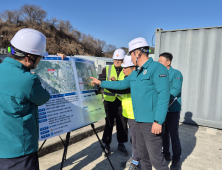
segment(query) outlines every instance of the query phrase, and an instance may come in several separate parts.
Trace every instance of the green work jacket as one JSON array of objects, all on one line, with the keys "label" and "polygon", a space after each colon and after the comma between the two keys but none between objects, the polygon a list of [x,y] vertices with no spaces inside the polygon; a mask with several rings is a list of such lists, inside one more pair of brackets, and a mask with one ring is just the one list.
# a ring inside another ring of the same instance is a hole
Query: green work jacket
[{"label": "green work jacket", "polygon": [[18,157],[32,153],[37,151],[38,147],[39,131],[38,108],[41,105],[47,102],[50,98],[50,94],[42,87],[40,82],[36,74],[32,74],[25,66],[16,60],[12,58],[6,58],[0,65],[0,126],[0,158],[13,158]]},{"label": "green work jacket", "polygon": [[165,120],[169,104],[170,94],[168,71],[166,67],[159,63],[154,61],[150,57],[149,60],[145,63],[138,69],[134,71],[127,77],[123,80],[114,82],[115,81],[105,81],[101,82],[101,87],[104,88],[114,89],[118,90],[122,90],[127,88],[131,88],[131,95],[132,101],[135,120],[138,122],[144,122],[153,123],[155,119],[161,125]]},{"label": "green work jacket", "polygon": [[183,77],[180,71],[177,70],[172,68],[171,66],[168,71],[169,73],[170,90],[170,101],[172,101],[176,98],[178,99],[176,100],[175,100],[169,108],[169,112],[174,112],[181,111],[181,93],[182,87]]}]

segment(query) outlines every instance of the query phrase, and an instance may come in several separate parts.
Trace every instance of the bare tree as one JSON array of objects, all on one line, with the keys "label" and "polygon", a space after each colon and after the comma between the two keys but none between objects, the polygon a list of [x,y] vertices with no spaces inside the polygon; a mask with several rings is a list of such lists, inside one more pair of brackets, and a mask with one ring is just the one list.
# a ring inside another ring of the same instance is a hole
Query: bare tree
[{"label": "bare tree", "polygon": [[97,45],[97,49],[100,51],[105,51],[106,47],[107,47],[106,42],[102,40],[96,39]]},{"label": "bare tree", "polygon": [[58,24],[58,29],[67,33],[68,33],[72,32],[73,28],[73,27],[70,22],[71,21],[66,20],[68,21],[60,20]]},{"label": "bare tree", "polygon": [[23,13],[25,21],[26,21],[32,24],[32,25],[36,23],[37,23],[41,24],[44,19],[46,18],[47,14],[48,13],[39,6],[35,5],[33,5],[26,4],[21,7],[21,12]]},{"label": "bare tree", "polygon": [[82,33],[79,31],[75,29],[74,28],[71,34],[72,34],[72,35],[77,41],[78,43],[80,41],[82,37]]},{"label": "bare tree", "polygon": [[106,47],[105,51],[107,52],[110,52],[116,50],[116,46],[110,44]]},{"label": "bare tree", "polygon": [[89,53],[93,55],[97,52],[96,51],[97,44],[93,37],[90,35],[83,34],[82,39],[82,43]]},{"label": "bare tree", "polygon": [[3,11],[1,14],[0,12],[0,17],[2,21],[10,23],[14,22],[13,21],[14,15],[15,15],[13,11],[7,10]]},{"label": "bare tree", "polygon": [[56,17],[52,17],[49,21],[48,18],[46,21],[47,25],[50,29],[55,31],[57,28],[57,24],[55,24],[59,21],[58,20]]},{"label": "bare tree", "polygon": [[52,19],[46,21],[50,24],[50,25],[56,27],[56,22],[57,24],[58,20],[56,17],[52,17]]},{"label": "bare tree", "polygon": [[[24,4],[19,10],[6,10],[0,13],[0,27],[7,25],[8,29],[14,26],[14,30],[17,29],[14,25],[24,25],[25,27],[29,27],[37,29],[39,29],[44,32],[48,39],[51,44],[46,46],[49,48],[54,45],[55,49],[61,51],[59,52],[66,51],[72,51],[75,47],[77,51],[80,50],[76,48],[76,42],[78,43],[77,47],[83,49],[84,49],[84,53],[88,53],[89,55],[104,56],[103,52],[107,52],[106,54],[110,54],[117,48],[113,45],[107,45],[105,41],[99,39],[95,39],[93,36],[84,34],[73,28],[69,20],[59,20],[53,16],[50,20],[45,20],[48,13],[39,6],[35,5]],[[36,28],[36,24],[39,24],[37,28]],[[7,46],[6,44],[1,46]],[[9,41],[6,42],[9,43]]]},{"label": "bare tree", "polygon": [[19,23],[23,22],[23,18],[21,10],[15,10],[13,11],[14,13],[13,23],[17,24],[21,24]]}]

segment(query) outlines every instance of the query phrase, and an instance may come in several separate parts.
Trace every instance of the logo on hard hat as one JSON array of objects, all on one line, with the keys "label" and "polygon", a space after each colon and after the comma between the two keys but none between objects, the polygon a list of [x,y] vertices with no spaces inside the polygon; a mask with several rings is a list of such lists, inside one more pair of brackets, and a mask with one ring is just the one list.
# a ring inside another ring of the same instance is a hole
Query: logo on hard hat
[{"label": "logo on hard hat", "polygon": [[120,55],[117,54],[116,56],[118,57]]}]

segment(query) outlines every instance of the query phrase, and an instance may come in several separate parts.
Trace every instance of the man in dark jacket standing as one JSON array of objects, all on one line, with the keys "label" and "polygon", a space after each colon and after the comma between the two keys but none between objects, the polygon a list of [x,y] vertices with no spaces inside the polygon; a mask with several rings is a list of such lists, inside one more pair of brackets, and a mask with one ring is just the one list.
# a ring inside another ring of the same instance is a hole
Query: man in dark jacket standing
[{"label": "man in dark jacket standing", "polygon": [[0,66],[0,123],[0,170],[39,170],[37,150],[38,148],[39,131],[38,112],[38,106],[45,104],[50,98],[50,94],[42,86],[36,74],[30,73],[30,70],[36,68],[41,58],[45,54],[46,44],[46,38],[40,31],[25,28],[17,32],[11,41],[10,51],[12,55],[11,58],[7,57]]},{"label": "man in dark jacket standing", "polygon": [[168,70],[169,74],[170,90],[170,104],[166,118],[165,125],[165,132],[163,136],[163,153],[164,157],[167,161],[171,161],[171,156],[169,151],[170,143],[170,138],[171,138],[173,157],[172,163],[170,167],[171,170],[176,170],[180,169],[181,163],[180,164],[181,154],[181,146],[180,142],[178,128],[179,130],[179,123],[181,107],[181,93],[183,78],[181,72],[171,67],[171,64],[173,57],[171,53],[166,53],[166,52],[159,55],[159,62],[165,66]]}]

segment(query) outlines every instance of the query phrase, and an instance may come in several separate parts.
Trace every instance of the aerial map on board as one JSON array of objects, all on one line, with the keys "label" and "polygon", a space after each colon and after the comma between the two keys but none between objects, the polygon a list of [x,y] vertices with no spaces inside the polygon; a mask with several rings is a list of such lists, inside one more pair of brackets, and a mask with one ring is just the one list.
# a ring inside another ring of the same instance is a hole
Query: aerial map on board
[{"label": "aerial map on board", "polygon": [[91,83],[89,77],[97,77],[95,66],[94,62],[89,60],[77,58],[78,57],[68,57],[62,60],[60,57],[54,56],[49,56],[42,60],[41,60],[36,69],[31,71],[36,73],[40,80],[43,87],[50,92],[50,97],[49,101],[45,104],[38,107],[39,121],[39,140],[45,140],[58,135],[66,133],[102,119],[106,116],[102,99],[101,95],[95,95],[95,87],[91,86]]},{"label": "aerial map on board", "polygon": [[91,79],[88,77],[97,77],[97,75],[94,63],[93,64],[85,62],[80,62],[76,61],[75,63],[78,77],[79,79],[80,89],[81,91],[86,90],[90,90],[95,89],[95,87],[91,85]]},{"label": "aerial map on board", "polygon": [[47,89],[51,95],[54,94],[71,92],[76,91],[76,85],[75,80],[74,73],[71,61],[59,60],[54,60],[50,61],[41,61],[38,65],[34,72],[38,75],[43,87]]}]

